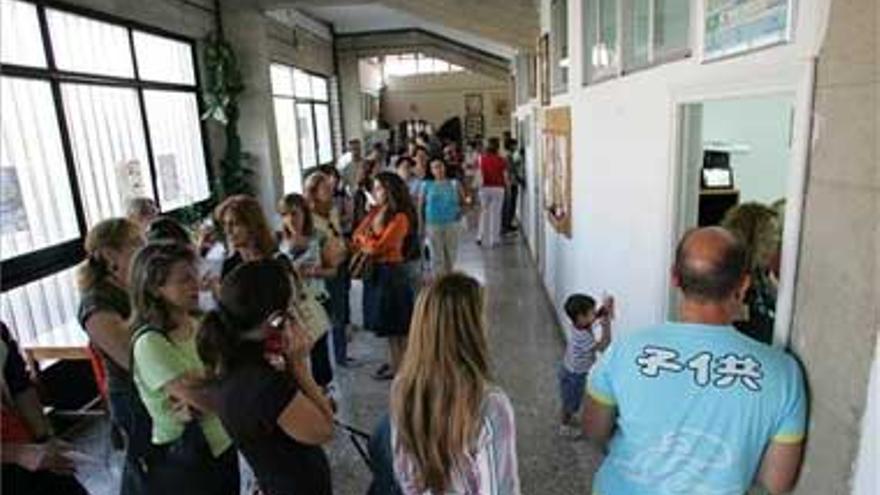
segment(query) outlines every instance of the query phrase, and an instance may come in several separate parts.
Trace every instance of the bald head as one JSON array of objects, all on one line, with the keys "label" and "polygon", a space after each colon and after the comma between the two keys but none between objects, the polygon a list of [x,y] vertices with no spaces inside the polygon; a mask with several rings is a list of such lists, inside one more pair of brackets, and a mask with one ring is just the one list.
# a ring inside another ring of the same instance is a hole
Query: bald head
[{"label": "bald head", "polygon": [[674,271],[678,279],[678,283],[685,297],[703,302],[722,302],[734,293],[740,286],[747,268],[746,251],[742,243],[731,232],[719,227],[710,227],[691,230],[684,235],[677,248]]}]

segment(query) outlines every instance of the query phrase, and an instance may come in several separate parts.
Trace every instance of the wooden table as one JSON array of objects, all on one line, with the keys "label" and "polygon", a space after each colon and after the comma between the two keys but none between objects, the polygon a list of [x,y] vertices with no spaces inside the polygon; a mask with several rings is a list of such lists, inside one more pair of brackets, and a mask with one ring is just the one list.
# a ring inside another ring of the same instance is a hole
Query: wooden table
[{"label": "wooden table", "polygon": [[39,361],[62,360],[90,360],[90,354],[88,348],[88,336],[76,321],[72,321],[49,331],[41,333],[35,341],[21,345],[22,351],[35,372],[39,370]]}]

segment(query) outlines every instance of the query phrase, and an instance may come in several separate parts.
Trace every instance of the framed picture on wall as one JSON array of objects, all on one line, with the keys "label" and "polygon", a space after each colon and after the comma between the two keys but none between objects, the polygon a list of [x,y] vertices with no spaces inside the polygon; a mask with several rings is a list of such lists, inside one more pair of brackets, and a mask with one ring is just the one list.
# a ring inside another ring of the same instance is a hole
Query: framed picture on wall
[{"label": "framed picture on wall", "polygon": [[793,13],[792,0],[742,0],[734,2],[727,0],[704,0],[704,17],[703,21],[704,35],[702,60],[706,62],[737,55],[747,52],[789,42],[792,35],[792,19]]},{"label": "framed picture on wall", "polygon": [[510,101],[506,95],[502,94],[494,94],[491,99],[492,111],[491,115],[492,117],[492,127],[504,127],[509,124],[511,117],[511,112]]},{"label": "framed picture on wall", "polygon": [[538,64],[540,79],[541,104],[545,106],[550,105],[551,101],[551,80],[549,52],[549,34],[546,33],[539,37],[538,48]]},{"label": "framed picture on wall", "polygon": [[482,115],[483,111],[483,98],[481,94],[467,94],[464,96],[465,100],[465,111],[466,115]]},{"label": "framed picture on wall", "polygon": [[548,219],[556,231],[568,238],[572,238],[572,180],[571,157],[571,116],[569,107],[559,107],[545,110],[542,150],[543,166],[543,189],[544,207]]}]

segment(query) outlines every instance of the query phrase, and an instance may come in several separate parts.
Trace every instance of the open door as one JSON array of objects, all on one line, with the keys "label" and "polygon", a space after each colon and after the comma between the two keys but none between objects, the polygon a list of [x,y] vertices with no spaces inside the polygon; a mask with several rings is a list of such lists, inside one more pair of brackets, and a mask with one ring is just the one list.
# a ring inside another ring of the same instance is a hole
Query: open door
[{"label": "open door", "polygon": [[[782,264],[784,230],[800,228],[799,222],[787,221],[786,204],[789,200],[800,201],[801,197],[789,198],[797,189],[790,186],[800,177],[793,166],[793,140],[794,96],[786,93],[763,96],[710,100],[681,105],[678,109],[678,165],[676,169],[673,243],[677,242],[686,231],[697,226],[722,226],[739,235],[746,243],[750,258],[750,269],[753,282],[742,313],[734,324],[741,332],[767,344],[784,342],[789,314],[779,321],[777,307],[791,308],[788,304],[780,305],[779,300],[790,300],[792,287],[779,281],[792,279],[796,263]],[[672,320],[677,319],[679,299],[677,290],[669,290],[667,316]]]}]

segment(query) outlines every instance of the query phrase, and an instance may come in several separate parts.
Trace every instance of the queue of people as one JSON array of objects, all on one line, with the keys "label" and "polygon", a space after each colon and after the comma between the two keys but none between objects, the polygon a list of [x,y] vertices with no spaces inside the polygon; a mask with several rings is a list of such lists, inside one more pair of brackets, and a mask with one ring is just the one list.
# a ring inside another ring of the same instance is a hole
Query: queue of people
[{"label": "queue of people", "polygon": [[[469,205],[471,190],[445,160],[416,145],[387,171],[368,160],[352,161],[357,190],[365,197],[360,216],[342,172],[320,168],[307,177],[303,194],[287,194],[276,205],[282,230],[273,234],[266,214],[254,198],[234,195],[216,207],[214,222],[222,227],[228,254],[217,274],[203,269],[204,255],[212,250],[175,221],[145,207],[132,208],[138,219],[114,218],[95,224],[85,240],[86,259],[78,269],[79,319],[107,376],[105,389],[113,426],[125,449],[121,494],[239,494],[241,453],[264,495],[331,494],[331,464],[322,447],[332,440],[338,395],[333,392],[334,368],[356,365],[347,350],[351,279],[363,280],[363,326],[388,341],[389,359],[373,376],[391,382],[388,412],[371,438],[372,494],[520,494],[515,417],[511,400],[492,378],[485,310],[486,291],[475,278],[455,271],[459,224]],[[735,329],[742,308],[757,296],[751,283],[757,272],[767,273],[766,256],[752,257],[732,218],[727,230],[717,227],[690,231],[679,243],[672,278],[681,295],[681,321],[618,336],[611,327],[616,315],[615,298],[573,294],[564,305],[571,322],[565,355],[559,367],[560,435],[589,439],[605,453],[593,491],[603,494],[699,493],[745,493],[754,482],[775,494],[790,490],[796,479],[806,431],[806,395],[801,371],[793,358]],[[9,478],[33,493],[84,493],[70,475],[73,466],[62,443],[39,444],[48,434],[27,394],[29,384],[10,355],[16,351],[3,327],[5,365],[4,417],[31,418],[30,432],[8,449],[4,423],[4,492]],[[482,207],[479,238],[488,248],[497,243],[504,192],[510,178],[496,139],[489,141],[486,153],[476,155]],[[424,277],[422,262],[427,244],[432,277]],[[204,293],[213,301],[204,308]]]}]

